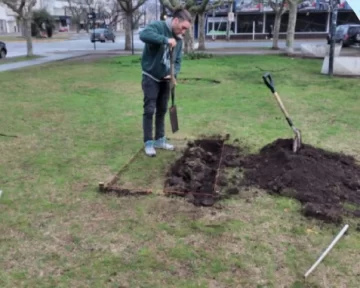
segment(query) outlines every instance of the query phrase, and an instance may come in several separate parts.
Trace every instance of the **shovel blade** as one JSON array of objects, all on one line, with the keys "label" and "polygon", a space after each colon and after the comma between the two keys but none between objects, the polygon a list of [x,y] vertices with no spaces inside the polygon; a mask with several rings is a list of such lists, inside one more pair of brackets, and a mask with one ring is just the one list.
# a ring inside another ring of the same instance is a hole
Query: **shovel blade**
[{"label": "shovel blade", "polygon": [[295,135],[293,142],[293,152],[296,153],[297,153],[300,148],[301,148],[302,144],[301,135],[299,130],[296,130]]},{"label": "shovel blade", "polygon": [[177,110],[176,105],[174,105],[170,107],[169,110],[170,119],[172,131],[174,133],[178,131],[179,130],[177,114]]}]

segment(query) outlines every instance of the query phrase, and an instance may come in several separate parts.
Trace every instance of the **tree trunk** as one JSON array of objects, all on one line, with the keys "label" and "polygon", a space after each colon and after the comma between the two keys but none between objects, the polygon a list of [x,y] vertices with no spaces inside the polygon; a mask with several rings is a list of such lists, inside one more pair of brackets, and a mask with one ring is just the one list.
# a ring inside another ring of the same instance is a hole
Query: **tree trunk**
[{"label": "tree trunk", "polygon": [[[229,19],[227,19],[226,35],[226,41],[230,41],[230,33],[232,22],[229,21]],[[232,2],[228,2],[228,12],[229,14],[232,10],[233,4]]]},{"label": "tree trunk", "polygon": [[294,46],[295,29],[297,17],[297,1],[291,0],[288,1],[289,9],[289,18],[287,30],[286,47],[286,51],[288,55],[290,55],[294,53],[294,49],[293,44]]},{"label": "tree trunk", "polygon": [[22,37],[24,37],[25,39],[26,35],[26,25],[25,20],[22,19],[21,23],[20,21],[21,25],[21,33]]},{"label": "tree trunk", "polygon": [[132,49],[132,43],[131,39],[132,31],[132,14],[133,13],[129,12],[126,14],[125,29],[125,50],[127,51],[131,51]]},{"label": "tree trunk", "polygon": [[187,31],[184,38],[184,53],[186,54],[193,53],[194,51],[194,24],[196,15],[193,15],[192,18],[193,21],[191,22],[193,23]]},{"label": "tree trunk", "polygon": [[205,18],[204,13],[200,13],[198,17],[199,17],[199,43],[198,50],[202,50],[202,51],[206,50],[205,45]]},{"label": "tree trunk", "polygon": [[278,45],[280,29],[282,15],[282,11],[280,9],[276,11],[274,25],[273,36],[273,40],[272,49],[277,50],[279,49]]},{"label": "tree trunk", "polygon": [[24,32],[26,40],[27,48],[27,57],[29,57],[33,56],[33,48],[32,41],[31,28],[31,24],[32,20],[31,16],[26,16],[24,19]]}]

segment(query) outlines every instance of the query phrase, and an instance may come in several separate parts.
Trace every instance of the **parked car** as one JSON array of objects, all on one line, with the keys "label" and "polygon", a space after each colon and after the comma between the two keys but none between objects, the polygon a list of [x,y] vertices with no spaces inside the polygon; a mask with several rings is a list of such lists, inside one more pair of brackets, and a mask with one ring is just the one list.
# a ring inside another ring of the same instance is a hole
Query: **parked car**
[{"label": "parked car", "polygon": [[91,35],[90,38],[91,42],[94,43],[95,41],[99,41],[103,43],[107,41],[107,40],[110,41],[115,42],[115,39],[116,37],[113,31],[109,29],[105,28],[98,28],[94,30],[90,30]]},{"label": "parked car", "polygon": [[5,43],[1,41],[0,42],[0,59],[6,58],[7,52],[7,48]]},{"label": "parked car", "polygon": [[[360,24],[344,24],[346,25],[341,25],[337,26],[335,34],[335,43],[343,44],[342,45],[343,47],[347,47],[356,44],[360,44]],[[330,44],[330,37],[331,39],[330,33],[327,37],[327,43]]]}]

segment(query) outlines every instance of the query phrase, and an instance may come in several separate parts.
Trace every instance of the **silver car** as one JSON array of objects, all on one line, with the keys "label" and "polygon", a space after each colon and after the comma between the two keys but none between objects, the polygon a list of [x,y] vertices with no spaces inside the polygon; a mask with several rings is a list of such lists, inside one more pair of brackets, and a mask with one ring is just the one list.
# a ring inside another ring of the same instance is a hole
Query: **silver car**
[{"label": "silver car", "polygon": [[116,37],[112,30],[111,30],[107,28],[98,28],[94,30],[90,30],[90,39],[93,44],[96,40],[97,41],[104,43],[107,41],[110,41],[115,42],[115,39]]}]

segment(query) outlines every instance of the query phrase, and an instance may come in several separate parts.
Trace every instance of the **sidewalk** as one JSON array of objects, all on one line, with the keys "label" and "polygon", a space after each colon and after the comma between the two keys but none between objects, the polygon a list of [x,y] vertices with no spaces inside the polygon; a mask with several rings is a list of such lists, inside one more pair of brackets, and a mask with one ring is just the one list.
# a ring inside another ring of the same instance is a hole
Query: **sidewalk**
[{"label": "sidewalk", "polygon": [[15,63],[1,64],[0,67],[0,72],[8,71],[13,70],[25,68],[33,66],[41,65],[53,62],[70,59],[72,58],[81,57],[89,54],[88,50],[87,52],[82,51],[84,52],[79,52],[75,53],[71,52],[66,54],[43,54],[41,58],[33,59],[25,61],[13,62]]},{"label": "sidewalk", "polygon": [[[128,56],[132,55],[132,51],[126,51],[118,49],[108,50],[107,51],[101,50],[90,51],[79,50],[68,52],[63,52],[39,55],[44,57],[35,59],[5,64],[0,64],[0,72],[8,71],[25,68],[33,66],[41,65],[53,62],[88,56],[95,55],[105,55],[103,56],[111,55]],[[284,53],[284,50],[277,50],[250,48],[231,48],[227,49],[208,49],[205,51],[196,51],[196,53],[207,53],[215,55],[274,55]],[[142,50],[135,50],[133,55],[142,55]]]}]

